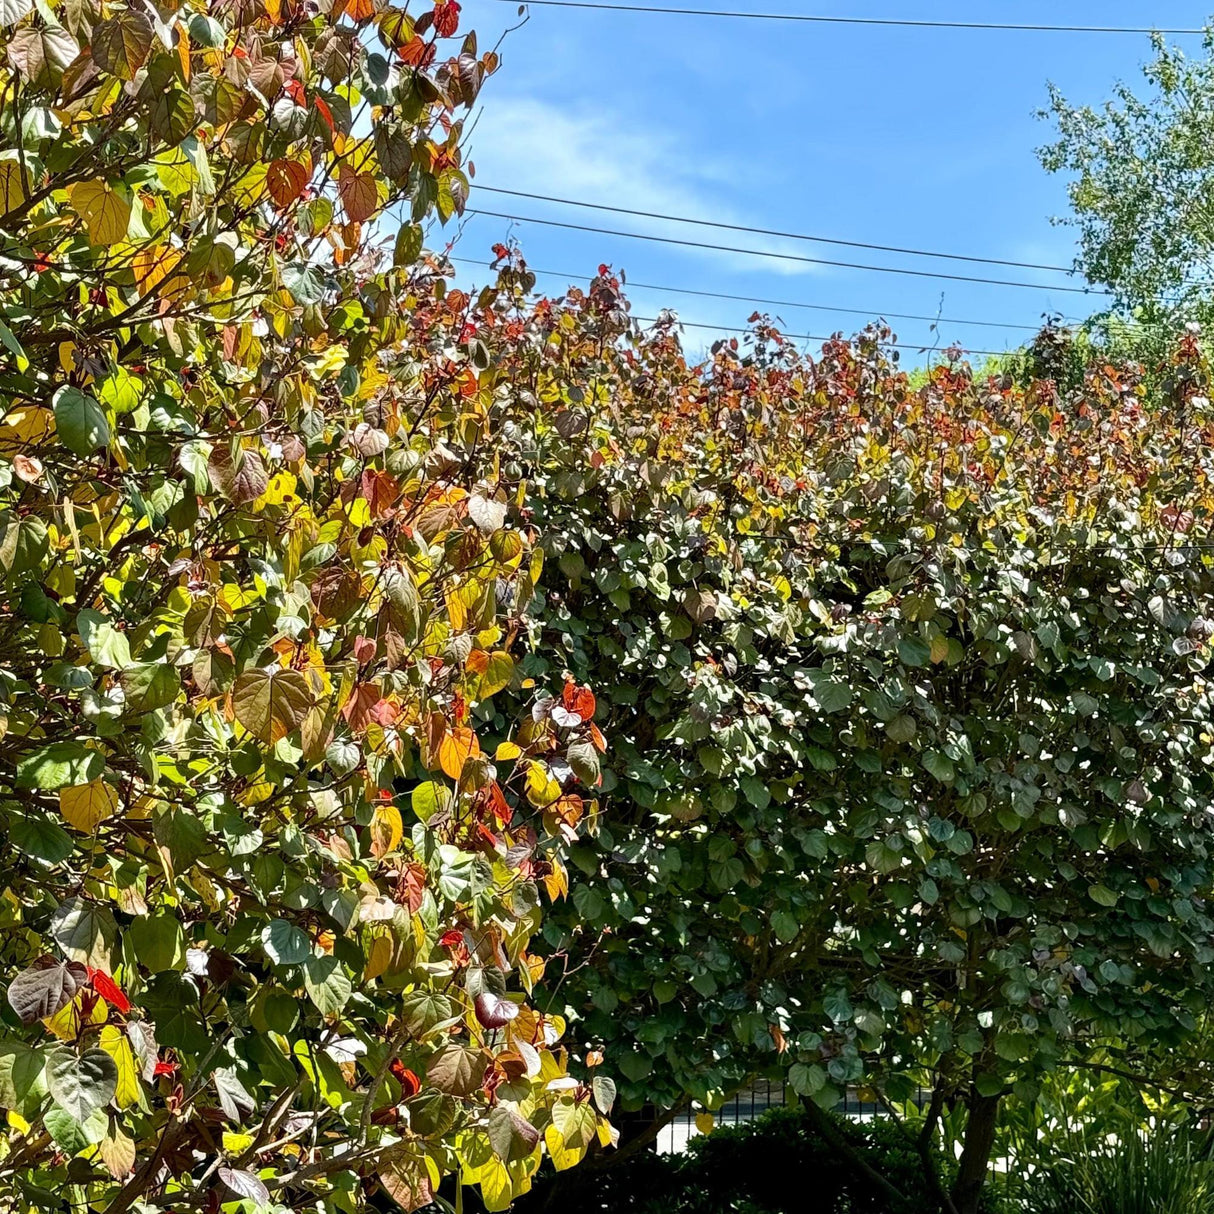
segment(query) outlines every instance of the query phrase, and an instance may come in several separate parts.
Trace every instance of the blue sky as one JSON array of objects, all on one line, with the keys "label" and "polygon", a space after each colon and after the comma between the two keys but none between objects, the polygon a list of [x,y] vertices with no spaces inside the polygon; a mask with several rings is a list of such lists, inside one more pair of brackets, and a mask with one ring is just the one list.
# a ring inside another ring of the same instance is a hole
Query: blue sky
[{"label": "blue sky", "polygon": [[[1074,230],[1049,222],[1067,210],[1063,181],[1045,175],[1034,154],[1052,130],[1036,117],[1052,81],[1074,102],[1100,103],[1118,77],[1135,82],[1151,48],[1146,37],[803,25],[536,7],[528,23],[505,39],[502,67],[482,94],[483,110],[469,144],[479,183],[647,210],[848,239],[1062,265],[1074,259]],[[996,351],[1017,345],[1048,311],[1075,318],[1096,309],[1099,300],[1050,289],[1074,281],[1062,275],[840,249],[610,215],[478,192],[474,184],[471,207],[828,258],[1039,282],[1035,289],[1016,289],[765,260],[467,216],[455,255],[484,259],[490,245],[512,231],[532,266],[564,277],[540,277],[540,290],[557,295],[573,275],[590,275],[601,261],[625,270],[629,282],[821,305],[829,311],[770,306],[789,333],[821,335],[859,328],[864,318],[833,310],[852,307],[872,316],[906,313],[1015,324],[1024,330],[944,323],[934,336],[927,321],[891,321],[912,362],[921,346],[950,344]],[[1064,6],[1039,0],[766,0],[760,10],[884,17],[1086,24],[1200,26],[1210,13],[1204,4],[1186,1],[1072,0]],[[684,321],[713,326],[744,326],[753,304],[632,288],[633,312],[644,317],[671,306]],[[491,0],[467,0],[461,28],[475,28],[484,49],[515,19],[515,6]],[[687,346],[699,349],[713,334],[689,328]],[[461,265],[465,285],[486,276]],[[1197,54],[1198,38],[1182,40]]]}]

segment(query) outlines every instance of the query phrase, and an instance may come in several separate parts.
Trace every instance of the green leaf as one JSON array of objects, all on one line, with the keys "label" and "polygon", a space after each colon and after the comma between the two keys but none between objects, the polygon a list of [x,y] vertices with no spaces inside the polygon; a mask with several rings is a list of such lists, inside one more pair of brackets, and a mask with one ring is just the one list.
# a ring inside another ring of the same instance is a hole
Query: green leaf
[{"label": "green leaf", "polygon": [[163,662],[133,664],[122,670],[121,684],[126,695],[126,710],[136,715],[171,705],[177,698],[181,690],[181,683],[176,668]]},{"label": "green leaf", "polygon": [[28,1117],[36,1110],[47,1091],[44,1075],[46,1058],[42,1049],[19,1042],[6,1042],[0,1045],[0,1107],[15,1110]]},{"label": "green leaf", "polygon": [[118,1080],[118,1068],[112,1057],[102,1049],[92,1048],[79,1054],[72,1048],[61,1047],[53,1050],[47,1058],[46,1075],[48,1090],[58,1106],[79,1122],[83,1122],[106,1105],[114,1097]]},{"label": "green leaf", "polygon": [[903,636],[898,643],[898,651],[901,661],[906,665],[912,667],[921,667],[930,664],[931,651],[930,644],[919,637],[911,636]]},{"label": "green leaf", "polygon": [[413,811],[422,822],[428,823],[436,814],[449,810],[454,802],[453,794],[447,786],[435,780],[430,780],[415,787],[409,797]]},{"label": "green leaf", "polygon": [[805,1096],[812,1096],[826,1085],[826,1073],[820,1066],[796,1063],[789,1069],[788,1076],[789,1084],[798,1095]]},{"label": "green leaf", "polygon": [[137,915],[126,930],[126,935],[140,963],[154,974],[170,970],[183,970],[186,963],[186,944],[181,924],[172,914]]},{"label": "green leaf", "polygon": [[62,1107],[52,1106],[44,1115],[45,1128],[51,1135],[56,1144],[65,1155],[71,1156],[99,1143],[104,1139],[110,1121],[105,1112],[98,1109],[82,1120]]},{"label": "green leaf", "polygon": [[305,306],[319,305],[325,297],[325,279],[322,269],[316,265],[300,262],[292,262],[282,266],[281,275],[283,285],[296,303]]},{"label": "green leaf", "polygon": [[925,751],[921,760],[924,768],[938,780],[945,783],[951,783],[955,778],[955,767],[951,760],[945,755],[938,751]]},{"label": "green leaf", "polygon": [[48,816],[41,814],[29,814],[20,816],[12,816],[10,830],[10,840],[17,849],[50,865],[60,864],[75,852],[75,842],[67,832]]},{"label": "green leaf", "polygon": [[99,448],[107,446],[110,441],[110,430],[102,405],[73,386],[64,386],[57,391],[53,399],[53,409],[58,437],[62,443],[78,456],[87,457]]},{"label": "green leaf", "polygon": [[117,629],[100,613],[90,608],[77,613],[76,628],[93,661],[99,665],[109,668],[122,670],[132,664],[129,642],[125,634]]},{"label": "green leaf", "polygon": [[110,973],[112,953],[117,941],[118,928],[113,915],[108,908],[90,903],[78,898],[69,898],[55,911],[50,920],[50,934],[63,952],[71,959],[93,968]]},{"label": "green leaf", "polygon": [[1103,884],[1099,883],[1088,886],[1088,896],[1101,907],[1111,908],[1118,903],[1120,895]]},{"label": "green leaf", "polygon": [[401,1020],[411,1037],[420,1040],[457,1022],[460,1017],[459,1009],[450,998],[438,992],[425,988],[419,988],[404,995],[401,1007]]},{"label": "green leaf", "polygon": [[800,930],[800,923],[793,914],[785,910],[777,910],[771,913],[771,924],[778,940],[782,943],[788,943],[795,939]]},{"label": "green leaf", "polygon": [[304,986],[310,998],[322,1015],[336,1015],[343,1009],[353,990],[351,979],[346,975],[339,960],[334,956],[312,957],[304,966]]},{"label": "green leaf", "polygon": [[302,930],[293,924],[278,918],[263,928],[261,935],[262,944],[267,954],[274,963],[284,965],[302,964],[312,955],[312,948],[310,940]]},{"label": "green leaf", "polygon": [[105,769],[105,762],[101,753],[78,742],[58,742],[41,747],[18,761],[16,768],[16,788],[54,791],[66,786],[82,785],[101,778]]}]

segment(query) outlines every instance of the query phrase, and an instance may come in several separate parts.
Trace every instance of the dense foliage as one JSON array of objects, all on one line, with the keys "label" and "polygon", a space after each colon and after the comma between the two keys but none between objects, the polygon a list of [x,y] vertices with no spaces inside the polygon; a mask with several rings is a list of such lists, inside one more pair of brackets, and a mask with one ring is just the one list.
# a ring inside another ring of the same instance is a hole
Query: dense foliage
[{"label": "dense foliage", "polygon": [[[542,900],[566,889],[559,853],[587,806],[570,789],[566,750],[594,747],[592,694],[558,677],[521,724],[487,732],[477,708],[519,678],[510,652],[542,563],[525,530],[508,522],[513,489],[487,453],[493,400],[462,335],[457,303],[435,300],[417,221],[462,208],[461,118],[497,59],[458,34],[459,4],[446,0],[417,14],[363,1],[195,0],[183,7],[87,0],[6,0],[0,7],[0,575],[0,823],[6,848],[1,863],[0,1210],[360,1210],[377,1190],[412,1210],[453,1170],[496,1210],[527,1188],[545,1147],[565,1167],[612,1134],[586,1087],[566,1077],[560,1022],[524,1002],[545,965],[528,950]],[[394,245],[376,246],[376,225],[390,210],[403,216]],[[421,299],[427,341],[414,343],[410,315]],[[597,1083],[598,1108],[610,1105],[610,1083]]]},{"label": "dense foliage", "polygon": [[[897,1109],[921,1082],[933,1092],[926,1123],[966,1140],[954,1207],[975,1209],[1002,1099],[1033,1099],[1039,1075],[1121,1038],[1126,1050],[1186,1040],[1209,997],[1214,922],[1205,898],[1212,879],[1209,662],[1214,602],[1209,556],[1211,416],[1204,361],[1191,334],[1177,347],[1167,400],[1148,403],[1135,371],[1097,363],[1066,393],[1051,381],[975,380],[963,363],[937,366],[917,390],[885,358],[874,335],[804,360],[761,321],[751,345],[722,344],[703,368],[688,367],[671,326],[633,332],[618,285],[605,270],[588,291],[531,306],[522,293],[530,278],[506,251],[504,280],[469,314],[488,350],[488,379],[514,411],[501,433],[503,467],[531,477],[526,503],[552,567],[527,672],[549,683],[564,669],[599,692],[597,720],[611,744],[601,777],[606,806],[595,835],[573,848],[578,875],[570,904],[543,929],[569,972],[560,992],[588,1046],[606,1045],[626,1104],[672,1106],[688,1093],[708,1106],[756,1072],[784,1073],[795,1090],[829,1107],[849,1084],[866,1083]],[[600,758],[586,747],[570,760],[585,780],[599,775]]]}]

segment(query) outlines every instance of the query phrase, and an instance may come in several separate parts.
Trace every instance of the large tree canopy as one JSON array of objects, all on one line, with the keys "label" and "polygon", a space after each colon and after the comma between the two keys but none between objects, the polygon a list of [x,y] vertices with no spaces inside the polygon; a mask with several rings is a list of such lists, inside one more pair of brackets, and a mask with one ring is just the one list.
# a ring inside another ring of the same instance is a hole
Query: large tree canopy
[{"label": "large tree canopy", "polygon": [[520,308],[490,348],[491,375],[512,387],[519,406],[501,438],[531,483],[526,500],[551,570],[526,670],[547,683],[563,669],[597,687],[597,721],[608,737],[599,830],[576,847],[573,899],[543,930],[570,973],[559,994],[587,1045],[604,1046],[628,1105],[714,1099],[757,1073],[781,1074],[803,1096],[829,1107],[849,1084],[866,1084],[895,1106],[922,1084],[934,1094],[928,1121],[968,1109],[967,1151],[953,1202],[972,1212],[1000,1099],[1032,1098],[1042,1072],[1090,1057],[1107,1042],[1183,1042],[1211,995],[1214,788],[1207,759],[1214,728],[1207,678],[1214,599],[1209,556],[1212,424],[1205,364],[1191,336],[1176,351],[1174,397],[1152,410],[1134,373],[1096,365],[1070,397],[1049,384],[975,379],[964,365],[939,365],[916,390],[872,341],[832,342],[809,361],[761,321],[751,344],[722,343],[703,367],[688,366],[671,327],[636,333],[616,281],[602,274],[588,291]]},{"label": "large tree canopy", "polygon": [[[12,0],[0,6],[0,704],[0,929],[0,1108],[0,1209],[359,1211],[377,1190],[413,1210],[454,1170],[496,1209],[527,1188],[545,1147],[565,1167],[610,1132],[586,1088],[566,1078],[560,1023],[524,1001],[545,967],[528,949],[543,899],[566,889],[559,853],[585,809],[565,778],[568,748],[594,749],[586,690],[556,680],[552,698],[490,735],[476,708],[519,679],[510,653],[542,559],[510,516],[513,491],[488,453],[494,407],[456,297],[422,259],[420,219],[462,208],[461,118],[497,59],[457,33],[459,4],[444,2],[416,14],[361,0],[195,0],[184,8],[78,0]],[[406,215],[393,246],[377,247],[376,226],[389,211]]]}]

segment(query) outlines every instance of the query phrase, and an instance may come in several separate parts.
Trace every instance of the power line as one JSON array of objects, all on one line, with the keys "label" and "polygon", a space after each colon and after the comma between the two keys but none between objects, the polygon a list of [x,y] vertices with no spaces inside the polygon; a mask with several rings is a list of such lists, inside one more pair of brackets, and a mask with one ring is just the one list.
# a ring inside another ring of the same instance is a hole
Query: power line
[{"label": "power line", "polygon": [[1073,274],[1071,267],[934,251],[789,232],[684,216],[679,216],[488,186],[477,182],[475,190],[614,213],[806,242],[821,243],[867,250],[1001,266]]},{"label": "power line", "polygon": [[[749,334],[754,331],[750,328],[738,326],[719,325],[706,322],[694,322],[677,318],[678,325],[682,327],[737,334]],[[835,339],[829,336],[806,334],[781,334],[787,339],[797,341],[813,341],[826,342]],[[963,353],[997,357],[1004,357],[1017,351],[1013,350],[998,351],[963,348]],[[631,320],[644,324],[655,324],[659,318],[630,315]],[[485,263],[471,259],[450,257],[450,260],[484,267]],[[889,340],[878,344],[896,347],[904,346],[909,348],[915,344]],[[920,352],[926,352],[930,347],[919,345]],[[944,349],[957,348],[953,343]],[[535,271],[539,273],[554,273],[549,271]],[[696,294],[701,292],[688,292]],[[631,284],[637,286],[642,284]]]},{"label": "power line", "polygon": [[469,214],[617,237],[800,263],[924,278],[956,281],[998,286],[1089,295],[1106,295],[1110,293],[1096,288],[1043,284],[893,267],[879,266],[728,246],[676,238],[622,231],[472,208],[467,208],[464,214]]},{"label": "power line", "polygon": [[[642,5],[597,3],[590,0],[526,0],[528,5],[550,7],[613,11],[832,25],[1015,32],[1148,35],[1153,34],[1176,35],[1203,35],[1206,31],[1200,28],[1177,28],[1059,25],[854,17],[731,11]],[[502,0],[513,4],[517,0]]]},{"label": "power line", "polygon": [[[712,331],[740,334],[749,334],[754,331],[745,327],[716,325],[705,322],[697,322],[685,321],[679,318],[676,323],[682,327],[705,329]],[[827,342],[835,339],[826,336],[807,334],[780,334],[786,339],[798,341],[814,341]],[[998,357],[1004,357],[1014,353],[1014,350],[996,351],[962,348],[962,353]],[[630,318],[640,323],[647,324],[657,323],[658,318],[634,316]],[[912,345],[892,340],[877,344],[896,347]],[[921,345],[920,352],[929,352],[929,347]],[[943,349],[959,348],[952,346],[948,346]]]},{"label": "power line", "polygon": [[[804,303],[799,301],[778,300],[682,287],[627,281],[628,288],[725,300],[755,305],[785,308],[796,308],[814,311],[862,316],[870,318],[894,319],[946,324],[1017,330],[1034,333],[1039,332],[1040,326],[913,314],[903,314],[867,309]],[[592,281],[591,276],[527,267],[532,273],[567,281]],[[486,262],[473,258],[450,257],[451,261],[489,269]]]}]

